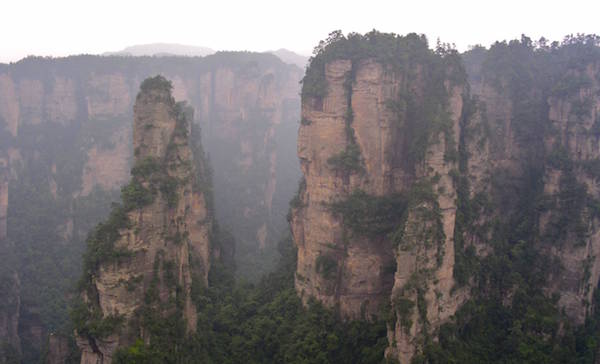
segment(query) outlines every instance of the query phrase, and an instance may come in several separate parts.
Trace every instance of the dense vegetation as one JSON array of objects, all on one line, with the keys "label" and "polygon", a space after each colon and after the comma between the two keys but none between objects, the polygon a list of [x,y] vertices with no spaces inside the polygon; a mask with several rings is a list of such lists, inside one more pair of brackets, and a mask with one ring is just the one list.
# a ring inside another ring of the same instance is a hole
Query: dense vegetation
[{"label": "dense vegetation", "polygon": [[334,202],[331,206],[331,211],[341,217],[345,225],[354,233],[375,236],[383,236],[389,234],[403,224],[407,205],[408,197],[402,194],[397,194],[389,196],[371,196],[361,190],[356,190],[344,200]]},{"label": "dense vegetation", "polygon": [[[168,195],[162,189],[167,169],[171,169],[168,146],[166,159],[145,158],[138,160],[132,170],[132,181],[122,189],[122,205],[115,206],[107,222],[100,224],[90,235],[84,263],[84,272],[80,287],[91,300],[85,303],[76,301],[71,312],[74,326],[80,336],[96,339],[104,338],[118,330],[133,327],[135,332],[143,328],[144,340],[138,340],[130,346],[118,349],[113,360],[118,363],[172,363],[191,362],[238,363],[245,361],[256,363],[276,362],[297,363],[311,362],[322,363],[380,363],[387,341],[385,336],[386,327],[384,322],[362,322],[342,323],[335,313],[314,302],[304,307],[293,286],[296,255],[290,239],[283,240],[281,247],[284,258],[279,269],[255,286],[242,282],[235,284],[232,265],[214,255],[209,277],[209,286],[205,288],[200,277],[193,278],[192,298],[197,307],[198,314],[197,329],[191,334],[187,332],[183,314],[185,293],[176,278],[175,263],[167,260],[161,250],[156,254],[152,278],[144,293],[144,301],[127,323],[118,315],[104,316],[93,300],[97,294],[90,278],[100,265],[117,259],[127,259],[130,253],[117,248],[115,244],[124,228],[131,228],[127,213],[151,203],[159,196],[168,200]],[[222,254],[232,242],[230,237],[216,226],[211,241],[212,250],[218,248]],[[209,176],[195,183],[208,193],[209,209],[213,212],[211,181]],[[143,83],[142,89],[162,87],[162,83],[151,80]],[[159,284],[169,290],[169,299],[159,299]],[[330,270],[325,263],[324,272]],[[125,282],[134,286],[136,282]]]},{"label": "dense vegetation", "polygon": [[218,262],[213,265],[209,277],[209,287],[196,287],[194,298],[199,311],[198,328],[195,334],[186,337],[181,320],[162,320],[155,317],[151,321],[151,338],[148,346],[139,341],[130,347],[119,350],[115,358],[116,363],[175,363],[188,362],[221,363],[380,363],[383,359],[383,352],[387,344],[385,323],[380,321],[373,323],[358,321],[342,323],[335,313],[314,302],[304,307],[293,286],[293,275],[295,271],[296,252],[293,248],[291,239],[287,238],[280,243],[281,260],[277,270],[256,284],[234,283],[232,271]]},{"label": "dense vegetation", "polygon": [[[30,57],[9,65],[0,64],[0,72],[16,82],[40,82],[44,98],[54,92],[57,78],[67,78],[74,88],[76,112],[73,119],[51,119],[48,110],[54,103],[43,101],[33,107],[22,107],[17,136],[13,136],[8,130],[6,121],[0,116],[0,157],[5,158],[9,150],[22,156],[5,169],[0,164],[0,174],[9,178],[8,242],[1,242],[0,256],[10,256],[0,270],[0,295],[8,304],[17,299],[16,292],[12,289],[13,271],[17,271],[21,283],[20,336],[24,363],[35,362],[44,356],[48,335],[71,336],[73,331],[68,318],[68,304],[81,269],[86,237],[96,224],[108,216],[112,202],[119,200],[119,188],[106,190],[99,186],[86,195],[82,195],[82,181],[89,152],[110,152],[117,147],[130,146],[131,106],[122,114],[109,108],[103,116],[91,116],[88,100],[107,101],[109,97],[108,84],[96,84],[95,80],[105,80],[111,75],[123,75],[124,85],[130,95],[137,90],[139,81],[149,75],[159,73],[184,79],[196,80],[226,66],[239,77],[258,78],[269,71],[275,74],[274,83],[297,72],[296,68],[285,64],[273,55],[247,52],[220,52],[207,57],[163,57],[75,56],[63,58]],[[299,173],[293,142],[299,105],[292,100],[284,106],[284,122],[274,128],[279,145],[268,145],[268,152],[277,148],[277,189],[274,195],[271,216],[265,207],[252,216],[251,224],[259,225],[266,219],[270,220],[268,244],[283,233],[274,227],[285,225],[285,211]],[[225,211],[225,201],[230,200],[227,211],[236,211],[237,203],[254,203],[263,195],[254,192],[246,193],[249,186],[261,191],[266,174],[258,168],[251,169],[247,179],[229,176],[240,171],[224,171],[239,154],[239,143],[225,144],[212,137],[211,156],[218,156],[217,181],[228,181],[218,184],[220,211]],[[259,254],[254,244],[242,249],[252,263],[246,270],[271,269],[276,263],[261,265],[261,259],[277,262],[276,248],[271,245]],[[133,202],[147,196],[136,186],[130,186],[127,200]],[[262,143],[267,128],[263,121],[260,128],[245,130]],[[244,225],[235,233],[251,237],[255,243],[253,226]],[[241,218],[225,213],[220,216],[228,227]],[[219,113],[211,113],[209,120],[199,120],[204,125],[221,122]],[[244,125],[266,120],[265,115],[255,115]],[[173,185],[165,182],[163,191],[168,193]],[[201,101],[192,98],[189,102],[199,105]]]},{"label": "dense vegetation", "polygon": [[[21,126],[17,137],[13,137],[5,130],[0,131],[5,140],[0,148],[19,148],[22,158],[20,165],[14,172],[18,175],[18,184],[11,180],[9,184],[8,219],[8,242],[2,242],[3,248],[12,258],[3,261],[17,273],[20,281],[20,326],[22,355],[20,359],[25,363],[36,362],[44,355],[45,337],[39,338],[34,335],[36,326],[60,336],[70,337],[72,328],[68,318],[68,296],[80,271],[85,236],[95,223],[106,215],[115,196],[113,192],[95,188],[86,197],[79,194],[82,185],[81,176],[86,157],[81,151],[96,143],[101,148],[111,141],[105,130],[118,126],[120,119],[94,128],[89,124],[77,124],[66,126],[55,123]],[[8,300],[16,300],[15,291],[2,289],[0,295]],[[1,284],[10,286],[12,276],[0,278]]]},{"label": "dense vegetation", "polygon": [[[418,64],[429,65],[437,60],[430,56],[434,53],[428,46],[428,42],[424,35],[418,35],[414,33],[403,36],[390,33],[381,33],[374,30],[363,35],[356,33],[351,33],[346,36],[340,30],[330,33],[328,38],[320,42],[314,50],[302,84],[302,97],[323,98],[327,93],[327,86],[325,76],[325,68],[328,63],[337,60],[349,60],[353,65],[365,60],[374,60],[381,64],[393,67],[397,71],[403,71],[408,72],[410,68]],[[450,64],[459,61],[458,53],[450,50],[447,46],[439,44],[436,52],[440,54],[448,53],[453,55],[452,59],[445,60]]]},{"label": "dense vegetation", "polygon": [[[347,173],[364,173],[360,148],[356,143],[352,126],[354,115],[352,108],[352,87],[355,81],[356,71],[361,62],[372,60],[384,66],[387,70],[395,72],[402,81],[397,94],[388,101],[388,107],[396,116],[402,139],[399,143],[401,163],[412,168],[424,159],[429,146],[437,142],[438,134],[443,133],[446,144],[446,159],[456,160],[456,146],[451,135],[452,128],[448,106],[448,93],[445,82],[448,81],[455,86],[465,84],[467,76],[458,53],[447,44],[437,44],[435,50],[430,49],[427,40],[423,35],[411,34],[404,36],[374,31],[364,34],[351,33],[345,36],[339,31],[334,31],[315,48],[310,64],[302,81],[302,95],[305,100],[319,100],[320,105],[327,94],[326,65],[336,60],[350,61],[351,67],[347,73],[344,84],[347,106],[347,110],[345,115],[347,142],[345,150],[331,157],[328,162],[334,170],[343,171]],[[425,97],[420,97],[414,92],[415,88],[420,89]]]},{"label": "dense vegetation", "polygon": [[[458,159],[459,170],[454,176],[458,191],[455,235],[456,259],[454,274],[458,289],[472,285],[472,298],[435,335],[440,339],[424,338],[424,351],[414,358],[415,363],[595,363],[600,341],[600,310],[594,308],[583,326],[574,327],[557,304],[558,297],[543,290],[549,277],[560,273],[560,264],[540,252],[545,248],[580,244],[588,232],[587,219],[600,213],[599,205],[574,174],[582,171],[597,179],[597,161],[574,162],[559,143],[548,149],[543,137],[555,134],[548,117],[548,98],[561,97],[573,101],[572,128],[591,113],[590,101],[579,98],[579,90],[592,82],[579,71],[600,57],[598,37],[569,37],[562,43],[533,42],[525,37],[518,41],[497,43],[489,50],[475,48],[463,57],[472,85],[484,80],[512,101],[515,139],[524,152],[519,159],[523,173],[515,178],[507,170],[495,169],[490,191],[470,196],[467,143],[489,143],[491,153],[497,157],[505,153],[500,136],[504,132],[495,120],[482,120],[481,131],[472,130],[472,116],[486,108],[476,97],[465,102],[465,118],[457,155],[448,152],[447,159]],[[296,253],[289,238],[280,243],[281,258],[277,270],[255,284],[235,281],[231,262],[214,262],[209,275],[209,286],[195,285],[192,294],[199,313],[197,332],[187,336],[181,314],[182,302],[179,294],[169,303],[172,314],[162,318],[157,312],[157,292],[151,288],[145,296],[147,305],[140,313],[141,324],[148,330],[149,343],[140,340],[116,353],[116,363],[170,363],[193,362],[220,363],[381,363],[386,342],[385,314],[369,323],[363,321],[341,322],[337,314],[312,301],[305,308],[293,287]],[[61,246],[56,227],[74,215],[76,231],[90,231],[89,222],[105,213],[113,196],[98,189],[88,196],[71,199],[81,182],[73,171],[84,164],[53,127],[29,125],[20,135],[19,145],[35,145],[41,158],[25,153],[19,184],[11,185],[10,239],[24,248],[15,258],[13,250],[0,251],[2,260],[23,262],[22,266],[0,266],[0,292],[11,291],[11,269],[18,269],[25,286],[23,298],[32,307],[41,307],[40,313],[24,312],[50,327],[67,333],[73,328],[65,323],[65,293],[78,266],[73,257],[81,250],[81,235],[72,236],[73,245]],[[409,67],[410,62],[456,62],[456,54],[442,47],[435,58],[423,38],[415,35],[400,37],[373,32],[363,36],[352,34],[346,37],[336,32],[318,47],[305,77],[302,92],[305,97],[320,98],[327,92],[323,77],[325,64],[334,59],[351,59],[353,63],[370,57],[393,67]],[[405,220],[406,208],[416,199],[431,202],[431,187],[423,184],[409,194],[375,197],[358,190],[330,207],[354,233],[385,235],[393,233]],[[94,229],[88,241],[91,249],[85,260],[86,271],[109,259],[127,257],[127,252],[114,249],[115,232],[127,226],[126,211],[149,204],[159,192],[168,197],[173,189],[173,182],[159,177],[154,191],[145,189],[136,179],[122,190],[123,206],[116,206],[106,222]],[[431,103],[417,104],[407,95],[391,105],[405,126],[409,142],[402,155],[416,163],[421,160],[432,135],[448,129],[444,110],[446,95],[434,86],[441,74],[431,72]],[[74,325],[85,335],[104,337],[122,322],[119,317],[99,318],[99,312],[74,304],[72,311]],[[362,172],[361,156],[351,134],[352,109],[347,114],[348,148],[329,161],[332,168],[355,173]],[[409,312],[422,309],[423,301],[397,297],[394,303],[404,327],[411,327]],[[159,161],[145,160],[134,167],[133,174],[141,179],[152,178],[162,167]],[[56,160],[57,178],[66,178],[56,198],[48,186],[50,156]],[[559,193],[550,196],[544,192],[544,176],[550,171],[560,171]],[[316,270],[326,278],[336,269],[336,263],[325,255],[318,257]],[[156,261],[155,276],[162,272],[164,280],[175,285],[170,261]],[[233,245],[231,236],[216,227],[212,244],[224,249]],[[490,247],[489,255],[478,257],[466,237],[477,237]],[[540,215],[550,213],[550,223],[543,235],[540,230]],[[600,290],[589,286],[594,292],[591,308],[600,304]],[[26,344],[24,362],[36,361],[41,353],[28,354]],[[205,192],[213,190],[209,178],[198,182]],[[0,309],[13,303],[9,295],[0,297]],[[83,126],[76,134],[76,140],[88,141]],[[261,132],[248,131],[249,135],[258,138]],[[247,178],[258,181],[261,176],[253,175]],[[458,69],[454,76],[465,77]]]},{"label": "dense vegetation", "polygon": [[[484,130],[476,131],[465,118],[463,127],[471,131],[461,139],[459,192],[456,234],[456,262],[454,274],[459,285],[470,283],[474,286],[472,299],[459,310],[452,321],[439,329],[439,342],[428,343],[423,354],[415,358],[416,362],[439,363],[481,362],[494,363],[594,363],[597,359],[599,331],[598,310],[594,309],[583,326],[578,327],[572,324],[558,305],[558,295],[550,295],[544,289],[549,278],[561,273],[561,263],[543,252],[547,245],[571,244],[576,247],[587,234],[588,224],[582,220],[590,217],[590,209],[597,204],[574,175],[577,165],[558,144],[548,150],[542,141],[557,134],[548,118],[548,100],[556,96],[574,103],[570,117],[574,128],[591,107],[577,103],[580,88],[591,83],[580,72],[591,62],[600,58],[599,38],[593,36],[567,37],[563,43],[532,42],[529,38],[494,44],[488,52],[477,47],[464,56],[473,85],[485,81],[512,101],[515,139],[520,146],[522,175],[515,177],[500,169],[495,172],[490,193],[469,197],[467,157],[464,143],[488,142],[492,153],[498,157],[504,154],[502,126],[484,119]],[[476,257],[473,246],[465,246],[465,235],[478,236],[493,250],[483,258]],[[560,170],[559,192],[553,196],[544,193],[544,175],[553,170]],[[478,106],[482,111],[485,106],[474,100],[465,105],[470,116]],[[542,232],[539,221],[542,214],[551,214],[550,222]],[[481,216],[496,216],[490,221],[481,225]],[[594,287],[588,287],[595,290],[593,306],[598,303],[598,290]]]},{"label": "dense vegetation", "polygon": [[[492,158],[507,158],[504,137],[508,132],[500,122],[485,119],[486,104],[466,95],[459,146],[447,148],[446,159],[458,162],[459,170],[451,173],[458,192],[458,207],[455,232],[456,261],[454,273],[458,289],[471,284],[473,298],[458,311],[452,321],[433,334],[439,336],[439,342],[426,335],[424,351],[413,359],[415,363],[482,362],[496,363],[517,362],[571,362],[590,363],[596,360],[599,334],[597,309],[580,328],[572,325],[558,305],[558,297],[544,290],[549,278],[561,274],[560,262],[544,252],[548,245],[581,247],[589,233],[589,218],[597,216],[599,204],[575,175],[583,173],[597,179],[595,160],[572,161],[556,137],[557,143],[549,149],[544,140],[558,135],[549,118],[548,100],[558,97],[571,103],[568,132],[582,132],[582,121],[592,115],[592,99],[580,91],[593,84],[585,72],[589,64],[600,60],[599,38],[595,36],[568,37],[561,43],[533,42],[527,37],[514,41],[497,43],[488,50],[478,46],[463,56],[472,87],[480,88],[483,81],[501,95],[505,95],[512,104],[512,134],[522,153],[518,155],[520,175],[502,168],[494,170],[490,190],[470,196],[467,144],[488,145]],[[455,67],[450,78],[457,83],[466,77],[453,51],[438,47],[439,58],[432,57],[425,41],[416,35],[401,37],[373,32],[364,35],[333,33],[317,47],[303,82],[302,97],[318,99],[326,96],[325,64],[342,58],[354,63],[370,58],[410,76],[410,60],[428,65],[443,60],[445,67]],[[407,143],[401,157],[414,164],[421,161],[433,135],[449,129],[444,109],[447,96],[439,85],[446,74],[431,72],[426,93],[432,96],[428,103],[418,104],[408,92],[388,105],[398,114]],[[352,231],[377,235],[388,234],[405,221],[402,216],[408,202],[395,196],[373,197],[356,190],[346,199],[332,205],[332,210],[343,218],[344,223]],[[343,152],[328,161],[333,167],[353,171],[360,166],[360,151],[349,137],[350,153]],[[408,317],[419,301],[399,297],[393,302],[404,328],[410,326]],[[544,178],[552,169],[560,171],[559,192],[550,196],[544,192]],[[468,243],[474,237],[492,250],[481,258],[477,256],[474,246]],[[326,275],[333,261],[320,255],[316,265]],[[549,222],[542,232],[539,221],[542,214],[550,215]],[[478,125],[471,125],[477,116],[483,118]],[[595,307],[597,293],[587,307]],[[589,263],[585,263],[585,275],[589,277]],[[585,287],[586,293],[597,287]]]}]

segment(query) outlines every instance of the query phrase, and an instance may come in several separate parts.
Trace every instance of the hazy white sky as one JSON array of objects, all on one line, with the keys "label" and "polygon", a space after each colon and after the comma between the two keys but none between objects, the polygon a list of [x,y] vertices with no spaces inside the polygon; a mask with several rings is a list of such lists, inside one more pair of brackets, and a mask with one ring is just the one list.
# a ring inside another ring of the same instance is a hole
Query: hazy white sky
[{"label": "hazy white sky", "polygon": [[455,43],[461,51],[474,44],[490,45],[493,41],[519,37],[522,32],[537,40],[542,35],[552,40],[560,40],[564,35],[574,33],[600,33],[600,0],[531,1],[525,0],[449,0],[445,1],[417,0],[406,1],[354,0],[329,1],[325,0],[249,0],[243,1],[221,0],[198,0],[194,1],[174,0],[96,0],[0,0],[0,62],[15,61],[29,54],[62,56],[71,54],[94,53],[118,50],[130,45],[147,43],[164,42],[204,46],[219,50],[249,50],[260,51],[282,48],[307,53],[332,30],[365,32],[374,29],[401,34],[410,32],[425,33],[433,44],[438,37],[444,42]]}]

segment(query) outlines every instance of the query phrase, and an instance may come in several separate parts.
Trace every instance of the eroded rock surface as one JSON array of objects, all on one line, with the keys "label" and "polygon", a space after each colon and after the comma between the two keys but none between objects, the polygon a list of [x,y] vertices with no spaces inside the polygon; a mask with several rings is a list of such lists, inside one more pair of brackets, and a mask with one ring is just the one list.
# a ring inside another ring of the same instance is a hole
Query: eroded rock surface
[{"label": "eroded rock surface", "polygon": [[[23,310],[32,312],[31,318],[55,305],[66,309],[41,318],[44,323],[62,316],[62,324],[67,322],[67,294],[53,295],[54,289],[65,293],[74,283],[41,272],[60,270],[60,276],[74,281],[79,274],[79,260],[86,236],[95,224],[105,217],[112,202],[118,198],[120,188],[128,181],[133,159],[132,126],[133,106],[141,81],[150,75],[163,74],[173,81],[173,98],[187,101],[195,110],[195,121],[202,129],[203,144],[212,161],[216,205],[222,227],[230,230],[243,248],[238,251],[238,271],[254,279],[274,266],[277,260],[276,243],[284,232],[285,216],[299,176],[295,147],[300,102],[298,92],[302,69],[282,63],[275,56],[242,52],[230,52],[203,58],[184,59],[167,57],[159,60],[146,58],[81,56],[54,59],[31,57],[10,65],[0,65],[0,236],[7,235],[13,238],[18,249],[32,261],[36,252],[45,251],[48,258],[42,263],[19,266],[21,280],[28,292],[48,292],[50,296],[25,296]],[[28,318],[23,324],[42,328],[44,338],[51,332],[40,322]],[[27,347],[33,358],[41,358],[43,347]],[[37,225],[43,232],[32,231],[24,226]]]},{"label": "eroded rock surface", "polygon": [[394,323],[388,322],[388,357],[406,363],[423,353],[425,346],[435,341],[441,325],[452,321],[467,300],[495,299],[508,308],[519,289],[519,280],[490,278],[489,264],[499,264],[494,256],[509,260],[513,276],[540,280],[534,288],[562,313],[559,319],[581,326],[594,311],[595,295],[600,277],[599,241],[599,170],[600,71],[597,58],[571,50],[535,49],[527,43],[498,44],[488,53],[467,54],[462,62],[443,52],[414,60],[415,48],[396,53],[368,48],[379,41],[376,33],[363,36],[372,43],[354,49],[361,36],[354,35],[347,39],[327,39],[333,46],[324,45],[308,68],[302,95],[302,120],[298,140],[298,153],[304,178],[293,204],[291,226],[299,254],[295,282],[296,290],[306,303],[311,297],[340,312],[343,318],[367,318],[387,312],[384,306],[390,304]]},{"label": "eroded rock surface", "polygon": [[[454,313],[466,296],[460,291],[453,292],[454,232],[456,209],[456,188],[451,176],[458,166],[456,160],[447,156],[457,150],[463,107],[464,84],[453,84],[449,81],[438,85],[446,98],[432,101],[443,119],[443,127],[429,131],[419,160],[409,161],[415,129],[425,125],[408,126],[407,119],[422,111],[421,106],[428,102],[429,73],[440,72],[418,63],[410,64],[410,69],[401,71],[391,65],[368,58],[359,60],[341,59],[325,63],[323,75],[328,92],[322,97],[304,96],[302,107],[302,125],[299,131],[298,149],[304,180],[298,199],[292,212],[292,231],[298,250],[298,265],[295,282],[298,293],[307,301],[312,296],[330,307],[338,307],[342,316],[355,319],[376,316],[389,301],[399,318],[389,332],[390,348],[387,356],[399,358],[403,362],[411,358],[419,346],[418,338],[428,330],[434,330]],[[414,104],[411,109],[400,104],[408,94]],[[417,115],[421,123],[431,123],[422,115]],[[416,310],[417,304],[426,306],[426,312]],[[356,227],[364,219],[365,226]]]},{"label": "eroded rock surface", "polygon": [[[122,213],[125,223],[117,222],[115,226],[105,226],[116,239],[112,242],[101,239],[109,239],[98,230],[89,240],[85,269],[87,284],[82,296],[89,312],[99,312],[101,320],[117,320],[120,324],[102,336],[94,335],[88,328],[91,321],[99,319],[90,317],[79,330],[78,344],[82,351],[82,363],[111,363],[113,352],[120,346],[131,344],[138,337],[148,340],[142,310],[151,310],[158,320],[175,312],[181,315],[188,332],[196,331],[196,309],[191,297],[193,280],[200,280],[195,283],[206,287],[210,261],[210,235],[212,218],[207,208],[200,180],[204,172],[195,161],[190,141],[192,113],[181,103],[176,103],[171,94],[171,84],[161,76],[144,80],[135,103],[133,134],[135,155],[131,181],[122,192],[123,207],[113,212],[107,224],[115,224],[115,216]],[[110,249],[110,253],[98,256],[98,249]]]}]

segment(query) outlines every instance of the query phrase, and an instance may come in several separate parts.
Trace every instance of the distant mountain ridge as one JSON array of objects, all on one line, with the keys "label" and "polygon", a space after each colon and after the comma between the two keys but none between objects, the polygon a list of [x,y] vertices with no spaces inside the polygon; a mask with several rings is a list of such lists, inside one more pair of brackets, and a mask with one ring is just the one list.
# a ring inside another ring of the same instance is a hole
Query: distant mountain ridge
[{"label": "distant mountain ridge", "polygon": [[216,51],[210,48],[206,47],[186,45],[171,43],[151,43],[149,44],[134,45],[115,52],[106,52],[101,55],[112,55],[135,56],[169,56],[173,55],[190,56],[205,56],[216,53]]},{"label": "distant mountain ridge", "polygon": [[268,51],[264,53],[270,53],[276,56],[281,59],[285,63],[294,64],[303,69],[305,68],[308,63],[309,57],[296,53],[287,49],[282,48],[274,51]]},{"label": "distant mountain ridge", "polygon": [[[105,52],[101,55],[108,56],[155,56],[159,57],[166,56],[175,56],[204,57],[216,53],[216,51],[208,47],[185,45],[173,43],[150,43],[130,46],[118,51],[112,52]],[[263,53],[269,53],[274,55],[281,59],[284,63],[293,64],[304,69],[308,61],[308,57],[283,48],[277,50],[262,52]]]}]

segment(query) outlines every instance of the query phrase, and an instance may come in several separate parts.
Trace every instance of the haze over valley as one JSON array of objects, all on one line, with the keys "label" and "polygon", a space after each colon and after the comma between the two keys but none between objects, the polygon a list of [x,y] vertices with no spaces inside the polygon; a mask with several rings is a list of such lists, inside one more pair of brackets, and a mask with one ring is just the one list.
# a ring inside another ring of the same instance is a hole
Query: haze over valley
[{"label": "haze over valley", "polygon": [[207,3],[112,2],[93,4],[61,0],[52,4],[32,1],[2,4],[7,16],[0,30],[0,152],[0,363],[401,363],[600,363],[600,39],[595,4],[508,3],[496,4],[434,2],[419,4],[312,2],[284,4],[272,1]]}]

